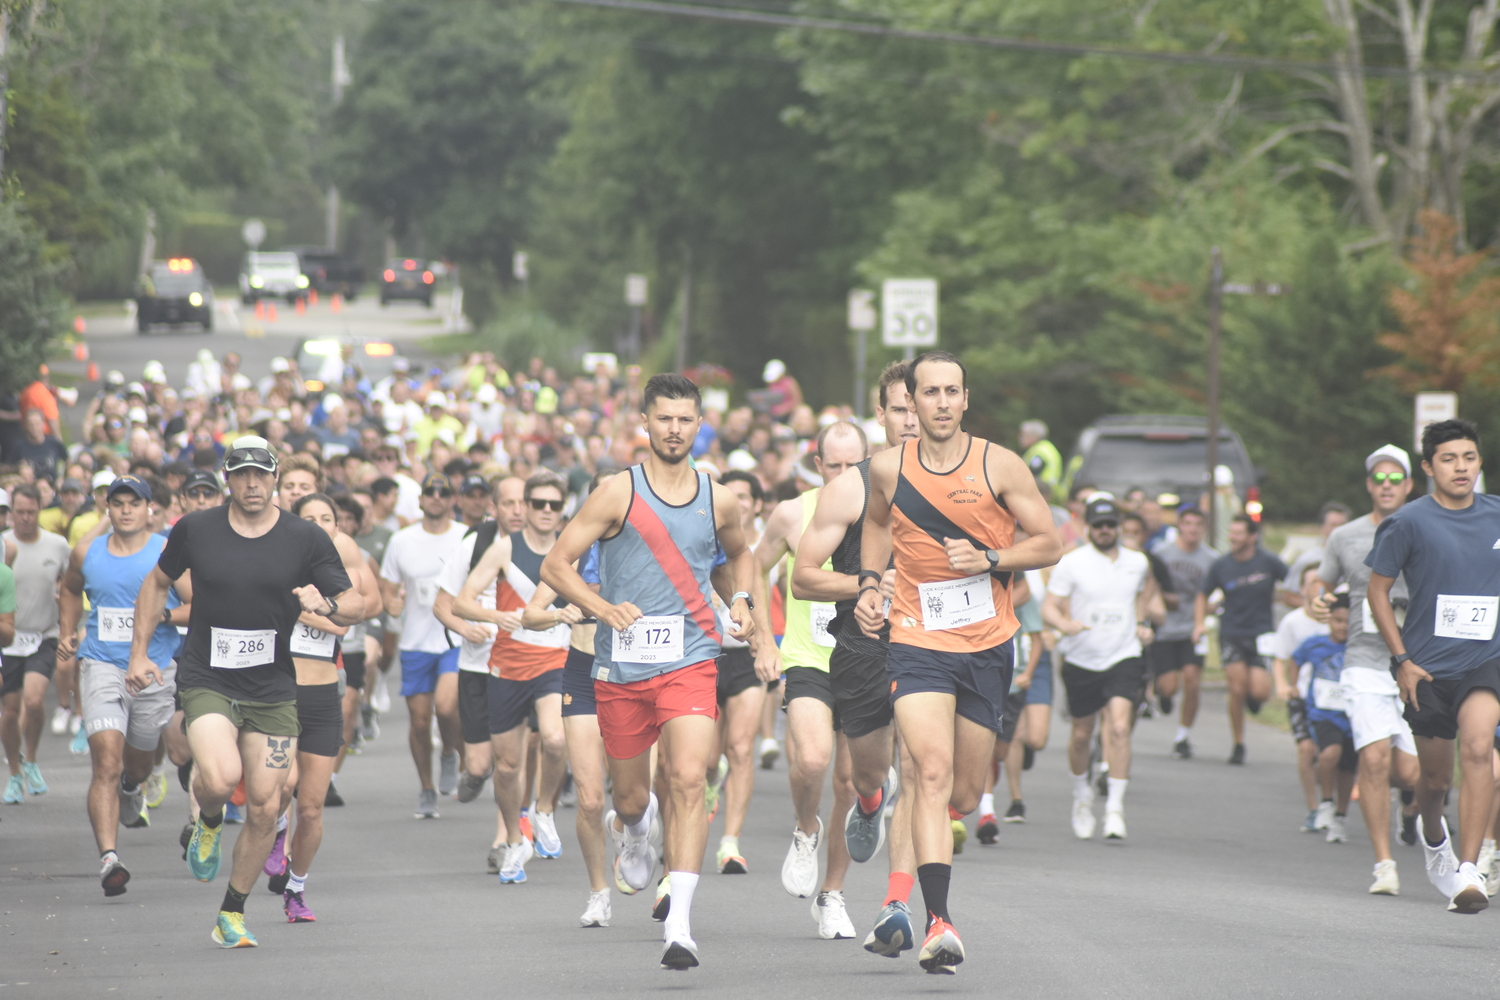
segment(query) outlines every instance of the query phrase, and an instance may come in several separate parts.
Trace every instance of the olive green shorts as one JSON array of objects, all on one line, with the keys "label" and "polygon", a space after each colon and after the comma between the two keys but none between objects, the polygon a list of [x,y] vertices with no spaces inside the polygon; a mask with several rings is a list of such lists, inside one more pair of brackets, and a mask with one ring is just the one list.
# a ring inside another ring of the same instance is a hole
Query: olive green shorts
[{"label": "olive green shorts", "polygon": [[272,703],[238,701],[211,689],[191,688],[179,690],[178,697],[184,716],[184,733],[197,718],[212,714],[225,715],[237,728],[272,736],[297,736],[300,728],[295,700]]}]

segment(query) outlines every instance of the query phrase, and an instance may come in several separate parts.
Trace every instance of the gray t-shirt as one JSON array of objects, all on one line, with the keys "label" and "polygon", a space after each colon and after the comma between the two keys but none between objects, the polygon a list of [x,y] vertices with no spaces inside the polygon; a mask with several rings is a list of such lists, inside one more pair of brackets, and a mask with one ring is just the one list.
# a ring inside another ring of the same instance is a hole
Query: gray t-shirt
[{"label": "gray t-shirt", "polygon": [[[1366,631],[1365,624],[1369,615],[1365,602],[1371,571],[1365,562],[1374,544],[1377,527],[1370,516],[1363,516],[1337,528],[1330,536],[1324,548],[1319,577],[1328,589],[1332,590],[1342,583],[1348,583],[1350,607],[1345,667],[1360,667],[1388,673],[1390,652],[1369,619],[1372,628]],[[1403,577],[1397,577],[1391,591],[1392,604],[1398,608],[1404,607],[1407,601],[1407,588]]]},{"label": "gray t-shirt", "polygon": [[1165,641],[1191,640],[1194,623],[1194,598],[1201,590],[1209,569],[1218,557],[1218,553],[1203,543],[1191,552],[1185,551],[1174,540],[1160,542],[1151,553],[1165,563],[1171,573],[1172,592],[1179,597],[1179,607],[1175,610],[1168,610],[1164,623],[1157,631],[1157,639]]},{"label": "gray t-shirt", "polygon": [[69,563],[71,552],[65,538],[42,529],[36,541],[29,543],[23,542],[10,531],[4,536],[17,546],[17,557],[12,567],[15,577],[17,603],[14,627],[19,631],[40,633],[45,639],[58,637],[59,607],[57,595],[57,581]]}]

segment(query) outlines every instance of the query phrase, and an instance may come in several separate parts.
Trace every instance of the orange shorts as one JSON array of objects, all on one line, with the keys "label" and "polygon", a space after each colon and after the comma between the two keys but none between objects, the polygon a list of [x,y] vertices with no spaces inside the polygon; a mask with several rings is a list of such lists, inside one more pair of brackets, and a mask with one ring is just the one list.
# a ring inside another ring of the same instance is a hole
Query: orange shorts
[{"label": "orange shorts", "polygon": [[701,715],[714,721],[718,718],[717,695],[717,671],[715,661],[707,660],[641,681],[626,683],[594,681],[598,723],[608,756],[618,760],[633,758],[648,750],[658,739],[662,726],[672,718],[689,715]]}]

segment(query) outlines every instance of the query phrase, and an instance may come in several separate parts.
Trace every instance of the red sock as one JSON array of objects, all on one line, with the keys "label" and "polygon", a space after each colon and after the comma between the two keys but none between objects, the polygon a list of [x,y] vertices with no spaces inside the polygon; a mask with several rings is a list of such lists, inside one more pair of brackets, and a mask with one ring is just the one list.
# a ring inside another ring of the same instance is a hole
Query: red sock
[{"label": "red sock", "polygon": [[868,797],[857,794],[858,805],[861,812],[867,816],[874,814],[881,806],[883,802],[883,790],[877,792],[874,796]]},{"label": "red sock", "polygon": [[907,902],[914,885],[914,876],[903,872],[894,872],[889,875],[887,894],[883,906],[894,901]]},{"label": "red sock", "polygon": [[962,820],[965,818],[965,814],[959,812],[950,805],[948,808],[948,812],[951,820]]}]

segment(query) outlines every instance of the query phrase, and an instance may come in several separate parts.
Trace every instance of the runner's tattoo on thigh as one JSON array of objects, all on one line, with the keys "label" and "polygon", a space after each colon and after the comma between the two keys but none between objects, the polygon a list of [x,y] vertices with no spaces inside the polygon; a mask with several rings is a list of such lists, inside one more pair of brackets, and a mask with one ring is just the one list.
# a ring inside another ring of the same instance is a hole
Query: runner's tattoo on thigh
[{"label": "runner's tattoo on thigh", "polygon": [[279,739],[275,737],[268,737],[269,752],[266,761],[266,767],[274,769],[288,769],[290,765],[290,752],[291,738]]}]

